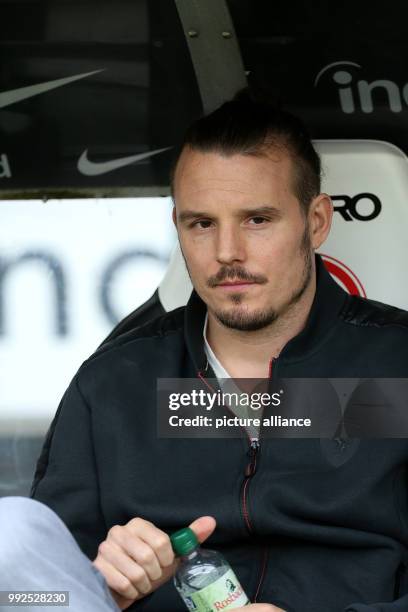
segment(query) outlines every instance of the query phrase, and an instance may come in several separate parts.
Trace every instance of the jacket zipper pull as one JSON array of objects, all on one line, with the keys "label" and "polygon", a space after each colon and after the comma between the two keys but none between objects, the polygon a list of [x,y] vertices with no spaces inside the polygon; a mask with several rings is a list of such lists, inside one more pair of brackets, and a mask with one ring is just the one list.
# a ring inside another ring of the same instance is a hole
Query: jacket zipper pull
[{"label": "jacket zipper pull", "polygon": [[250,461],[246,468],[245,472],[245,476],[248,477],[252,476],[256,471],[256,460],[257,456],[260,446],[259,440],[254,438],[251,442],[250,447],[247,454],[250,458]]},{"label": "jacket zipper pull", "polygon": [[347,444],[347,441],[341,437],[337,437],[333,439],[336,443],[339,451],[342,452],[343,452]]}]

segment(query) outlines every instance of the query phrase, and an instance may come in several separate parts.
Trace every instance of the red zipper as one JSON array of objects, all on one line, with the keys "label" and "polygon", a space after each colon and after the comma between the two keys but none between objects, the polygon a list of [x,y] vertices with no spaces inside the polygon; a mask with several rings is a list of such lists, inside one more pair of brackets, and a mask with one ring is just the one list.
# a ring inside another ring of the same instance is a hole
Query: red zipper
[{"label": "red zipper", "polygon": [[[242,493],[242,503],[244,519],[246,523],[249,532],[253,534],[253,529],[250,521],[247,500],[248,492],[248,488],[251,477],[255,474],[256,470],[257,456],[260,449],[260,442],[258,438],[251,441],[250,450],[250,461],[245,471],[245,478]],[[262,568],[254,598],[253,603],[256,603],[265,575],[268,557],[268,549],[266,546],[262,555]],[[277,358],[272,357],[269,363],[269,379],[272,378],[273,365]]]},{"label": "red zipper", "polygon": [[[249,533],[253,535],[254,531],[250,520],[247,499],[250,480],[256,472],[257,460],[257,456],[260,448],[260,444],[258,439],[251,440],[250,448],[248,452],[250,459],[250,461],[246,467],[245,472],[245,477],[242,489],[242,511],[245,523]],[[262,569],[254,597],[253,603],[256,603],[264,577],[268,552],[266,547],[263,552],[262,565]]]},{"label": "red zipper", "polygon": [[[256,471],[257,456],[260,449],[260,442],[258,438],[251,440],[249,452],[250,461],[245,470],[245,478],[242,490],[242,506],[244,519],[249,532],[253,534],[253,529],[250,521],[247,500],[249,481]],[[275,358],[271,358],[269,365],[269,378],[272,378],[272,371]]]},{"label": "red zipper", "polygon": [[[246,429],[245,430],[250,441],[250,447],[248,452],[250,460],[245,469],[245,476],[242,487],[242,512],[245,523],[249,533],[252,534],[254,533],[250,520],[247,500],[249,483],[251,478],[256,472],[257,460],[257,456],[260,449],[260,443],[258,438],[251,439]],[[265,574],[268,556],[268,548],[266,547],[263,552],[262,557],[262,568],[253,603],[256,603]],[[214,392],[215,391],[204,377],[200,370],[197,374],[204,384]],[[272,377],[273,364],[276,360],[273,356],[269,363],[269,378]],[[228,406],[224,406],[233,414],[235,414],[229,408]]]},{"label": "red zipper", "polygon": [[[259,448],[259,440],[250,438],[247,430],[243,427],[240,428],[246,431],[245,432],[250,442],[249,454],[250,458],[250,462],[245,469],[245,476],[242,487],[243,487],[243,493],[242,504],[244,520],[249,531],[251,534],[252,530],[249,518],[246,499],[246,491],[249,481],[249,480],[256,470],[256,458]],[[202,371],[198,371],[197,376],[211,391],[215,393],[215,389],[210,384],[203,375]],[[236,414],[226,405],[222,405],[233,415]]]},{"label": "red zipper", "polygon": [[263,557],[261,575],[258,584],[256,592],[254,598],[254,602],[252,603],[257,603],[257,599],[261,588],[262,583],[264,579],[266,569],[268,557],[268,549],[266,546],[263,553]]},{"label": "red zipper", "polygon": [[251,477],[255,474],[256,470],[257,455],[259,451],[260,445],[258,438],[251,441],[249,452],[250,461],[245,470],[245,478],[243,483],[242,492],[242,507],[244,520],[246,524],[247,528],[250,533],[253,533],[253,529],[250,521],[247,500],[247,491],[248,487]]}]

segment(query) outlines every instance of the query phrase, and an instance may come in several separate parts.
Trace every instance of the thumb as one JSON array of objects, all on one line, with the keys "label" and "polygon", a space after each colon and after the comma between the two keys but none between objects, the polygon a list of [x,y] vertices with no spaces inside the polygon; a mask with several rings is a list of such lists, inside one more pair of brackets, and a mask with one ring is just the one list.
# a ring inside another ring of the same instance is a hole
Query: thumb
[{"label": "thumb", "polygon": [[193,521],[188,527],[196,534],[197,538],[200,543],[204,542],[213,532],[216,526],[216,521],[213,517],[209,516],[203,516]]},{"label": "thumb", "polygon": [[[192,522],[189,526],[194,532],[200,543],[207,539],[213,532],[216,526],[216,522],[214,518],[210,516],[203,516]],[[175,557],[172,564],[162,569],[162,577],[157,581],[153,583],[156,587],[170,578],[176,571],[180,563],[180,558]]]}]

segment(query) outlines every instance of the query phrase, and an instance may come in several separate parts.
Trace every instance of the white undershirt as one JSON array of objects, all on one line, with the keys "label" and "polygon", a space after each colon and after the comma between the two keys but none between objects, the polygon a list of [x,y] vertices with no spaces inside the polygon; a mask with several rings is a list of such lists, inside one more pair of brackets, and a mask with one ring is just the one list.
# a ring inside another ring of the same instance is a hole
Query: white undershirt
[{"label": "white undershirt", "polygon": [[[208,311],[205,317],[204,327],[203,330],[204,348],[207,359],[215,374],[222,391],[233,393],[232,392],[240,394],[242,391],[232,382],[224,380],[233,378],[226,370],[216,356],[207,340]],[[230,404],[229,407],[234,413],[237,416],[245,418],[258,418],[258,415],[252,410],[244,406],[238,406]],[[252,439],[259,437],[259,429],[251,425],[250,427],[246,428],[249,436]]]},{"label": "white undershirt", "polygon": [[227,372],[214,353],[212,349],[207,340],[208,313],[207,311],[205,318],[203,334],[204,342],[204,347],[205,351],[208,361],[214,372],[218,380],[223,379],[231,378],[231,375]]}]

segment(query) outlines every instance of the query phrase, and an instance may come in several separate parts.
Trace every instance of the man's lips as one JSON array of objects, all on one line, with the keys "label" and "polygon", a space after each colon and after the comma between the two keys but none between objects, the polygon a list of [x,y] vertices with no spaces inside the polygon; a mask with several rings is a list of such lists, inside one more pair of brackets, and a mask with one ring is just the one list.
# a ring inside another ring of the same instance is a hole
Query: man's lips
[{"label": "man's lips", "polygon": [[219,287],[223,289],[236,289],[243,288],[241,289],[247,288],[253,285],[257,284],[257,283],[249,281],[237,281],[233,282],[226,282],[218,284],[217,287]]}]

